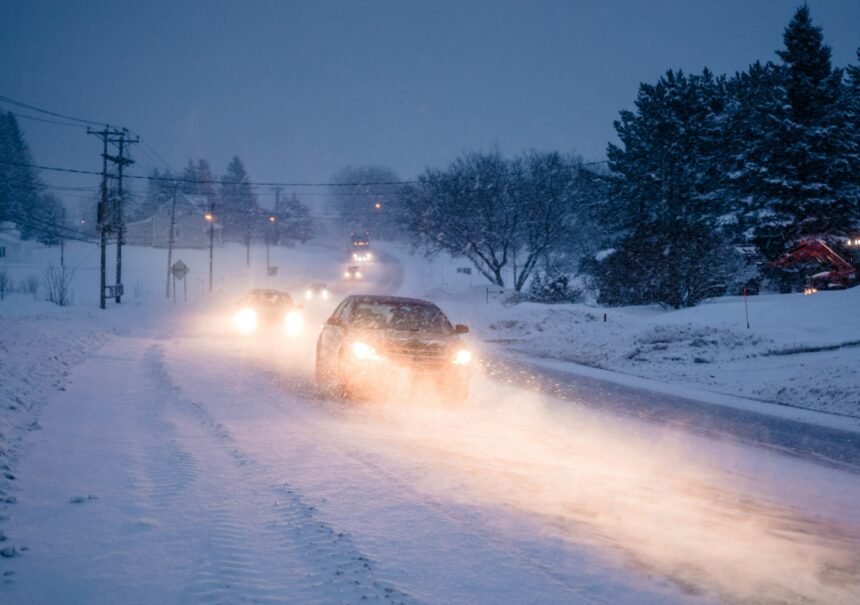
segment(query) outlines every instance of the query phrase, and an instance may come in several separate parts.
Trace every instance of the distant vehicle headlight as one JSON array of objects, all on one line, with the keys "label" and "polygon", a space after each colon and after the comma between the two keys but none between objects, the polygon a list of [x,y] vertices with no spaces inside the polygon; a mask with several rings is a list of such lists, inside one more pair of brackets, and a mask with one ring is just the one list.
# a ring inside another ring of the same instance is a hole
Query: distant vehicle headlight
[{"label": "distant vehicle headlight", "polygon": [[305,297],[307,300],[311,300],[313,298],[313,294],[312,290],[308,289],[305,293]]},{"label": "distant vehicle headlight", "polygon": [[353,355],[358,359],[363,360],[376,360],[380,359],[380,356],[374,348],[362,342],[354,342],[351,347]]},{"label": "distant vehicle headlight", "polygon": [[459,349],[455,354],[453,359],[453,363],[459,365],[465,365],[470,363],[472,359],[472,355],[470,351],[465,349]]},{"label": "distant vehicle headlight", "polygon": [[233,318],[234,324],[239,331],[244,334],[251,334],[257,329],[258,321],[257,312],[251,308],[242,308]]},{"label": "distant vehicle headlight", "polygon": [[304,319],[301,313],[297,311],[291,311],[286,314],[284,327],[289,336],[294,336],[298,335],[303,331],[304,325]]},{"label": "distant vehicle headlight", "polygon": [[366,260],[371,260],[373,257],[372,253],[368,252],[366,255]]},{"label": "distant vehicle headlight", "polygon": [[345,278],[350,278],[351,274],[350,275],[349,271],[347,271],[343,273]]},{"label": "distant vehicle headlight", "polygon": [[321,294],[323,300],[328,300],[329,298],[329,293],[327,290],[323,290]]},{"label": "distant vehicle headlight", "polygon": [[356,278],[360,278],[362,277],[362,273],[360,272],[356,272],[355,275]]}]

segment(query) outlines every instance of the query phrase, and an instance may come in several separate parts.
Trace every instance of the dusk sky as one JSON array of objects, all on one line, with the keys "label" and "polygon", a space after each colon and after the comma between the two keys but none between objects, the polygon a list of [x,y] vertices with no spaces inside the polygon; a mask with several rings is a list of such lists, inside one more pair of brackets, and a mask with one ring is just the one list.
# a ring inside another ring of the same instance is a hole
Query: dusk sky
[{"label": "dusk sky", "polygon": [[[124,126],[138,133],[170,166],[181,167],[190,158],[205,157],[219,174],[235,153],[243,159],[252,178],[261,181],[327,181],[335,170],[347,164],[389,165],[402,178],[413,178],[427,166],[442,167],[464,151],[498,148],[507,155],[529,148],[578,152],[588,160],[603,159],[619,110],[632,107],[640,81],[654,82],[668,68],[697,71],[706,66],[718,73],[732,73],[757,60],[772,60],[798,1],[731,0],[448,2],[141,2],[4,0],[0,6],[0,94],[62,113]],[[38,164],[99,170],[99,142],[82,130],[21,119]],[[813,21],[822,26],[836,65],[852,63],[860,40],[860,1],[812,0]],[[51,184],[93,184],[94,179],[44,174]],[[133,150],[140,175],[153,166],[141,149]]]}]

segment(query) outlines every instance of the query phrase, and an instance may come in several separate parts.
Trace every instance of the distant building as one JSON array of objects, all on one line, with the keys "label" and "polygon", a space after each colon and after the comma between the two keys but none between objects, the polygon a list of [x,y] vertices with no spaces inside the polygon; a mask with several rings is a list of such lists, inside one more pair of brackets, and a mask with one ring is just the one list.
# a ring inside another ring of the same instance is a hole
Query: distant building
[{"label": "distant building", "polygon": [[[209,246],[209,232],[210,224],[206,219],[208,202],[205,196],[193,196],[177,194],[174,229],[174,248],[205,248]],[[150,246],[158,248],[167,248],[169,243],[172,201],[168,201],[156,210],[150,218],[135,222],[126,225],[125,242],[129,245]],[[214,228],[214,245],[222,246],[222,226],[216,222]]]},{"label": "distant building", "polygon": [[0,222],[0,264],[7,262],[17,262],[23,260],[23,250],[19,232],[16,228],[15,224],[10,222]]}]

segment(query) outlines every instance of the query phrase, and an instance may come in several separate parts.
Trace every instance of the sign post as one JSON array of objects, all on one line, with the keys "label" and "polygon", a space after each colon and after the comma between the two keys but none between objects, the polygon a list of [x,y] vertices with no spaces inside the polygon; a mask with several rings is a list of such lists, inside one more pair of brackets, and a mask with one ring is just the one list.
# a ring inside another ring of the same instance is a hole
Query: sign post
[{"label": "sign post", "polygon": [[190,268],[181,260],[177,260],[171,267],[171,273],[173,277],[173,302],[176,303],[176,288],[175,283],[177,279],[183,281],[184,289],[184,301],[187,302],[187,281],[183,278],[190,272]]}]

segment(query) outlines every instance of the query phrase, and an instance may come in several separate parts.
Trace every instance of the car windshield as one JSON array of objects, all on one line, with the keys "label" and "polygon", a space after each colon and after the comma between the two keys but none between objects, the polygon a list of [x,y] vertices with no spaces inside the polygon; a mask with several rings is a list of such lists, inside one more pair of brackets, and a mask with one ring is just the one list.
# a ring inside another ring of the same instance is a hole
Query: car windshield
[{"label": "car windshield", "polygon": [[292,298],[286,293],[270,291],[263,291],[261,292],[252,292],[248,297],[248,303],[264,306],[273,306],[292,305]]},{"label": "car windshield", "polygon": [[386,329],[428,332],[450,334],[453,330],[449,321],[438,307],[427,303],[411,302],[358,301],[355,306],[352,315],[351,323],[354,327],[368,329]]}]

